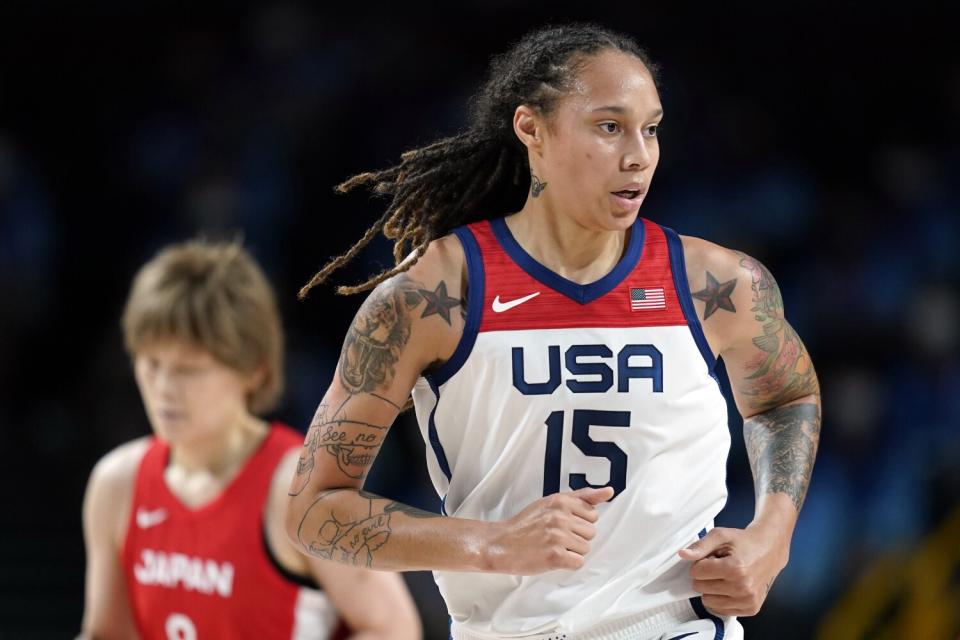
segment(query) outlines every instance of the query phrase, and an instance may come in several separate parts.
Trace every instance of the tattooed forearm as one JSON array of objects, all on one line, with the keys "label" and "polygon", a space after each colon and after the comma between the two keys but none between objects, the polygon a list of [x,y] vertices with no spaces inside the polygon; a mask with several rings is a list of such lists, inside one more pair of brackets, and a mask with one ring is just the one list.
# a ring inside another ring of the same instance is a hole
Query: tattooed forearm
[{"label": "tattooed forearm", "polygon": [[368,393],[389,387],[395,375],[395,366],[410,337],[413,311],[425,303],[420,318],[436,315],[452,326],[452,309],[462,304],[461,299],[449,297],[446,282],[442,280],[432,289],[402,273],[374,290],[364,303],[349,329],[342,348],[339,375],[342,384],[351,394]]},{"label": "tattooed forearm", "polygon": [[779,406],[784,402],[819,392],[818,382],[811,362],[804,346],[799,337],[784,317],[782,297],[778,286],[772,275],[762,264],[746,255],[742,254],[740,265],[751,273],[751,285],[754,317],[762,326],[762,334],[753,338],[753,343],[759,351],[746,365],[747,375],[738,386],[742,393],[751,397],[759,407],[768,408]]},{"label": "tattooed forearm", "polygon": [[717,279],[708,271],[706,273],[706,287],[700,291],[693,293],[692,296],[705,302],[704,320],[708,319],[716,310],[721,309],[735,313],[736,309],[731,299],[731,295],[735,287],[737,282],[736,278],[720,284]]},{"label": "tattooed forearm", "polygon": [[808,488],[818,444],[820,428],[820,416],[818,404],[804,403],[778,407],[744,420],[744,437],[753,476],[757,498],[770,493],[785,493],[790,497],[799,512]]},{"label": "tattooed forearm", "polygon": [[400,513],[416,518],[443,517],[438,514],[423,511],[356,489],[335,489],[320,493],[303,516],[297,530],[297,538],[303,550],[314,556],[356,566],[373,567],[376,552],[386,545],[392,533],[391,520],[395,514]]},{"label": "tattooed forearm", "polygon": [[347,398],[332,414],[326,404],[320,404],[308,431],[303,449],[299,458],[294,483],[287,495],[294,496],[299,495],[307,485],[316,462],[315,454],[322,448],[336,459],[338,467],[346,476],[356,479],[362,479],[372,464],[377,450],[383,442],[388,426],[371,424],[367,422],[350,419],[344,409],[351,398]]}]

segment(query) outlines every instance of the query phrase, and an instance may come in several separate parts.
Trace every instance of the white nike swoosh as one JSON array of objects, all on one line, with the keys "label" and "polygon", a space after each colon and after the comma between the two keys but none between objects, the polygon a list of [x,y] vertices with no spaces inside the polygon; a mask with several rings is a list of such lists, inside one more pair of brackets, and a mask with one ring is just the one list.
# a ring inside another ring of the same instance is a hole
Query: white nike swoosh
[{"label": "white nike swoosh", "polygon": [[151,511],[139,508],[136,514],[136,521],[138,526],[142,529],[146,529],[160,524],[167,519],[167,514],[166,510],[162,508]]},{"label": "white nike swoosh", "polygon": [[501,303],[499,295],[495,297],[492,306],[493,311],[497,313],[501,313],[513,308],[539,295],[540,291],[538,291],[524,297],[507,302]]}]

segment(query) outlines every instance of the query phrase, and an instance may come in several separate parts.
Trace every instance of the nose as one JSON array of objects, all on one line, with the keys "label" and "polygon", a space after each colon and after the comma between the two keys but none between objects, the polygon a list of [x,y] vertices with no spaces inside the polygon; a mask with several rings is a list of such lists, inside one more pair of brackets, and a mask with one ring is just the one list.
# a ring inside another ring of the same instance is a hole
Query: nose
[{"label": "nose", "polygon": [[649,167],[653,160],[653,154],[649,145],[656,142],[644,137],[641,132],[637,132],[634,136],[629,136],[629,146],[625,151],[622,158],[622,170],[629,172],[630,171],[644,170]]},{"label": "nose", "polygon": [[155,372],[152,381],[153,390],[159,398],[169,399],[175,397],[178,389],[176,377],[170,369],[165,367],[162,367]]}]

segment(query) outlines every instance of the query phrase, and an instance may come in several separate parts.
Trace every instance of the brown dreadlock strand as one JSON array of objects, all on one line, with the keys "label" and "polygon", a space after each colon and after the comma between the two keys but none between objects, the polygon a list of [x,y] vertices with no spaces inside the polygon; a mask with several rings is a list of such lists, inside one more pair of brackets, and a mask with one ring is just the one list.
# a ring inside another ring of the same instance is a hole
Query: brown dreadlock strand
[{"label": "brown dreadlock strand", "polygon": [[516,107],[525,103],[546,116],[550,114],[559,98],[569,92],[576,74],[589,57],[605,49],[615,49],[638,57],[656,79],[656,68],[645,53],[631,38],[588,23],[542,28],[529,33],[505,53],[493,59],[487,82],[472,101],[471,125],[465,132],[401,154],[400,164],[386,169],[354,175],[336,187],[337,193],[347,193],[361,186],[369,187],[374,194],[391,198],[386,211],[347,252],[330,260],[299,292],[300,299],[354,257],[380,233],[393,242],[394,266],[357,285],[337,287],[339,294],[352,294],[370,290],[387,279],[411,268],[426,251],[430,243],[466,223],[498,217],[521,208],[530,185],[529,165],[526,149],[513,133],[512,120]]}]

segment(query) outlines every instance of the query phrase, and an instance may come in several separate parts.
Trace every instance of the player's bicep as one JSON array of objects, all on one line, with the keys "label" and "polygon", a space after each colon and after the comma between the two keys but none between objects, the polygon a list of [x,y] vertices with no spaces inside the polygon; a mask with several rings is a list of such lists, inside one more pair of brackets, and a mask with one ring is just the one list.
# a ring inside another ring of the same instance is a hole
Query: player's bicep
[{"label": "player's bicep", "polygon": [[110,476],[117,471],[101,462],[92,474],[85,494],[82,515],[86,557],[84,611],[82,625],[84,636],[97,639],[136,638],[119,550],[117,531],[122,510],[118,509],[119,491],[117,479]]},{"label": "player's bicep", "polygon": [[819,386],[811,359],[802,341],[785,317],[783,301],[778,285],[769,270],[758,261],[740,252],[738,280],[745,285],[738,290],[735,302],[739,312],[730,329],[731,339],[722,353],[736,402],[742,415],[751,416],[811,394],[819,393]]},{"label": "player's bicep", "polygon": [[378,286],[364,302],[350,326],[344,341],[333,381],[318,409],[310,426],[290,494],[298,495],[307,487],[317,490],[331,487],[360,486],[377,454],[390,426],[406,402],[417,379],[430,364],[438,359],[445,329],[452,330],[454,322],[463,323],[458,310],[462,302],[449,294],[446,282],[426,283],[409,274],[400,274]]}]

